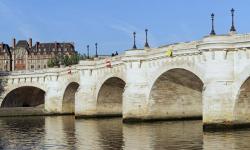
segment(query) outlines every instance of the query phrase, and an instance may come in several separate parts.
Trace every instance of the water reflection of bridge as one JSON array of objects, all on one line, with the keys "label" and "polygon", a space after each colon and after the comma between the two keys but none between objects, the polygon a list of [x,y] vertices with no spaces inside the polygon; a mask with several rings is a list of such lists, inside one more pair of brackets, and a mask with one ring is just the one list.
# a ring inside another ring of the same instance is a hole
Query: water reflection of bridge
[{"label": "water reflection of bridge", "polygon": [[159,122],[155,123],[129,124],[122,124],[122,119],[92,119],[84,120],[86,119],[75,120],[74,116],[65,116],[63,117],[36,117],[14,118],[1,118],[0,121],[0,148],[7,149],[27,148],[38,149],[112,149],[123,149],[127,150],[134,149],[180,149],[184,148],[193,149],[239,149],[243,149],[247,147],[249,142],[249,131],[226,132],[208,133],[202,133],[202,122],[200,121]]}]

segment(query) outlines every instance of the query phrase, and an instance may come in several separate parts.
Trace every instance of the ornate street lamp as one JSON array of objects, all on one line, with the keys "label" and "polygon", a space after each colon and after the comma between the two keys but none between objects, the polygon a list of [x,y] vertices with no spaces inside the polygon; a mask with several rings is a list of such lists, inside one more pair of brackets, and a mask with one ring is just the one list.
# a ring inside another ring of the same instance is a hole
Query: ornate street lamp
[{"label": "ornate street lamp", "polygon": [[133,36],[134,42],[133,49],[137,49],[136,44],[135,37],[136,39],[136,32],[133,32]]},{"label": "ornate street lamp", "polygon": [[216,35],[214,28],[214,15],[215,17],[214,13],[211,14],[212,28],[210,34],[211,35]]},{"label": "ornate street lamp", "polygon": [[146,41],[144,47],[149,48],[148,40],[147,35],[148,37],[147,31],[148,33],[148,29],[145,29],[146,39]]},{"label": "ornate street lamp", "polygon": [[230,31],[232,32],[236,32],[236,30],[234,24],[234,13],[235,11],[232,7],[231,11],[232,21],[232,23]]}]

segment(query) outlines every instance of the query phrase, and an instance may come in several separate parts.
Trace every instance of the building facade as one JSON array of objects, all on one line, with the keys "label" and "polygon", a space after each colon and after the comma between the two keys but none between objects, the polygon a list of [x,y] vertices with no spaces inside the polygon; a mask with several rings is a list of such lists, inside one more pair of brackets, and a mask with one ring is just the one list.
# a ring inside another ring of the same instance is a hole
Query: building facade
[{"label": "building facade", "polygon": [[3,70],[7,71],[12,70],[12,56],[9,45],[2,43],[0,45],[0,70],[2,70],[3,72]]},{"label": "building facade", "polygon": [[35,70],[44,69],[48,67],[47,64],[49,59],[53,58],[57,56],[63,56],[67,55],[70,56],[77,53],[76,52],[74,46],[72,43],[60,43],[56,42],[52,43],[44,43],[36,42],[33,46],[31,37],[28,41],[26,40],[19,40],[17,43],[15,37],[12,42],[12,47],[7,44],[1,43],[0,46],[0,70],[3,71],[27,70]]}]

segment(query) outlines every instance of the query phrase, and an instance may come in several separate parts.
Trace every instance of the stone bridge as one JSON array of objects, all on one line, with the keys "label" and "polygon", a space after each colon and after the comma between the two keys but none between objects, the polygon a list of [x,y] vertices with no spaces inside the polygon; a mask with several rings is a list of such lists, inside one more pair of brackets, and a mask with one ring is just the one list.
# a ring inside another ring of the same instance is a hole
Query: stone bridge
[{"label": "stone bridge", "polygon": [[[250,74],[250,34],[233,34],[231,35],[223,35],[209,36],[197,41],[168,45],[156,48],[134,49],[125,51],[124,54],[108,58],[111,62],[111,68],[107,67],[106,59],[100,59],[80,61],[79,64],[70,68],[56,68],[31,72],[9,72],[2,73],[1,79],[4,87],[4,91],[1,95],[1,107],[16,107],[35,106],[44,104],[44,109],[47,113],[56,114],[64,114],[73,113],[78,117],[117,116],[122,116],[124,121],[164,120],[189,119],[202,118],[204,127],[230,127],[250,125],[250,82],[249,78]],[[173,52],[173,57],[168,57],[166,53],[170,48]]]}]

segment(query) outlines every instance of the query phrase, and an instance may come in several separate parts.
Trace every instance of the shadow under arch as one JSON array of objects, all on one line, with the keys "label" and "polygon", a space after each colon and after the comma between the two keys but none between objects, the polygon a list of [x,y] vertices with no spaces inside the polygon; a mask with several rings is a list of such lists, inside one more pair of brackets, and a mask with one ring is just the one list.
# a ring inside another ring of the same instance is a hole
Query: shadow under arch
[{"label": "shadow under arch", "polygon": [[239,89],[238,92],[238,93],[235,99],[234,110],[234,114],[235,120],[239,123],[249,123],[250,117],[250,77],[248,77],[242,84]]},{"label": "shadow under arch", "polygon": [[149,94],[148,100],[149,118],[162,119],[192,119],[198,119],[202,118],[202,97],[203,83],[201,79],[197,75],[191,71],[181,68],[174,68],[166,71],[159,76],[157,78],[152,85]]},{"label": "shadow under arch", "polygon": [[116,77],[111,77],[107,79],[106,79],[99,89],[97,97],[97,112],[99,116],[121,116],[122,114],[122,99],[125,86],[125,81],[120,78]]},{"label": "shadow under arch", "polygon": [[234,121],[238,123],[236,124],[249,124],[246,126],[249,126],[250,114],[250,65],[247,66],[243,68],[245,69],[238,73],[238,74],[236,77],[234,84],[233,96],[234,102],[233,109]]},{"label": "shadow under arch", "polygon": [[64,92],[62,104],[62,112],[65,113],[70,114],[74,114],[75,110],[75,95],[79,86],[80,85],[76,82],[72,82],[68,84]]},{"label": "shadow under arch", "polygon": [[21,86],[23,87],[19,87],[12,90],[6,95],[1,104],[1,107],[35,107],[44,104],[45,96],[45,91],[37,87],[31,86]]}]

